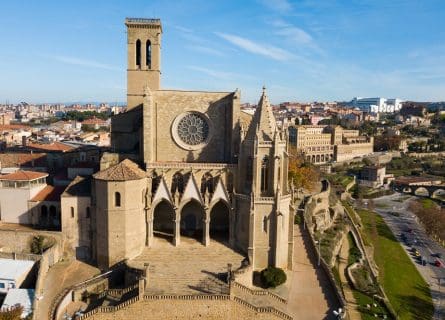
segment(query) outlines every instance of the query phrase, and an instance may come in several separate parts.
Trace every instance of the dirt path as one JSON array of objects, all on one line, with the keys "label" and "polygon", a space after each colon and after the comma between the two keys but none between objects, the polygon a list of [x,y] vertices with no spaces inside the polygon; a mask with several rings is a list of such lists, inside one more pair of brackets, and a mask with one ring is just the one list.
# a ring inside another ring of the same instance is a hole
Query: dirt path
[{"label": "dirt path", "polygon": [[344,237],[341,248],[340,252],[339,263],[339,272],[343,290],[346,301],[348,305],[348,312],[350,320],[361,320],[361,316],[359,311],[357,310],[357,306],[355,298],[354,298],[352,290],[348,282],[346,275],[346,269],[348,265],[349,251],[350,247],[348,237]]}]

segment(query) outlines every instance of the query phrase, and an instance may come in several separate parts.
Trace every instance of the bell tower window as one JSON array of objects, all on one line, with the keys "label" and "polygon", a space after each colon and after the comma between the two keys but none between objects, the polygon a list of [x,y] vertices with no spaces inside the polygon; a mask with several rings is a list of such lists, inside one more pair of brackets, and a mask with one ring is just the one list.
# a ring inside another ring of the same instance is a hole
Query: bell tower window
[{"label": "bell tower window", "polygon": [[261,164],[261,192],[267,192],[268,186],[268,170],[269,158],[266,156],[263,157]]},{"label": "bell tower window", "polygon": [[141,68],[141,41],[138,39],[136,42],[136,66],[139,68]]},{"label": "bell tower window", "polygon": [[151,70],[151,41],[149,40],[147,40],[146,45],[146,64],[149,70],[150,68]]}]

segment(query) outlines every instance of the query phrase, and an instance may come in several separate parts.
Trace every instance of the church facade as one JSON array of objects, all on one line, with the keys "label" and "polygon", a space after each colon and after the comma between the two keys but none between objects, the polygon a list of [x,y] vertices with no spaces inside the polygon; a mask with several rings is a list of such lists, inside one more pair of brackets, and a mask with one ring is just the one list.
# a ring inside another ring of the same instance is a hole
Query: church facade
[{"label": "church facade", "polygon": [[92,255],[99,267],[106,269],[123,260],[137,257],[146,248],[156,246],[156,238],[161,237],[180,247],[185,236],[208,247],[212,241],[218,241],[245,254],[254,270],[260,270],[271,265],[290,270],[292,263],[293,233],[293,212],[288,180],[287,134],[277,127],[266,91],[264,87],[255,114],[247,122],[242,117],[240,107],[240,91],[220,92],[167,90],[161,88],[161,45],[162,27],[159,19],[126,19],[128,43],[127,96],[127,112],[112,117],[111,134],[112,152],[105,154],[101,161],[101,170],[93,175],[91,204],[94,214],[91,221],[94,231],[91,241]]}]

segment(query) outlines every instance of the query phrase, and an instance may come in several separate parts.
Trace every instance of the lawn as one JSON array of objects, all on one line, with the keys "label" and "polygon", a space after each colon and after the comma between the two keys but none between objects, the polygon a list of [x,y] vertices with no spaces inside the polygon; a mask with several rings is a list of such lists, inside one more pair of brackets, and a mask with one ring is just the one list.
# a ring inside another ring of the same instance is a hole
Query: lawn
[{"label": "lawn", "polygon": [[366,236],[370,240],[374,247],[374,259],[379,268],[379,281],[383,287],[389,299],[391,304],[400,317],[400,319],[413,319],[424,320],[431,319],[434,311],[429,287],[418,271],[389,228],[385,223],[381,216],[367,210],[356,210],[361,218]]}]

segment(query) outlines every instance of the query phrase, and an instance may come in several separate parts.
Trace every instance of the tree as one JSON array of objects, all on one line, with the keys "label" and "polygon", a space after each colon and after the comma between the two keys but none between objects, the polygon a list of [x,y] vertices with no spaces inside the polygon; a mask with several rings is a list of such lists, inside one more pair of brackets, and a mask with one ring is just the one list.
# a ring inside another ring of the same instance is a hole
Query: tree
[{"label": "tree", "polygon": [[21,315],[23,311],[23,307],[19,305],[20,306],[14,307],[6,311],[0,311],[0,320],[19,320],[21,319]]},{"label": "tree", "polygon": [[274,288],[286,282],[287,278],[286,274],[282,269],[271,266],[261,271],[261,278],[264,285],[268,288],[272,287],[273,288]]},{"label": "tree", "polygon": [[293,181],[294,185],[298,188],[303,188],[309,190],[314,190],[318,184],[319,180],[319,172],[314,166],[309,163],[305,162],[303,156],[297,152],[296,147],[290,145],[289,150],[289,164],[288,177],[290,181]]}]

